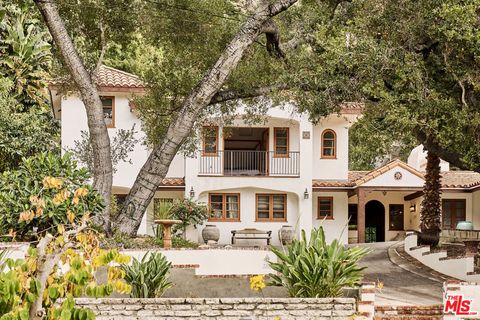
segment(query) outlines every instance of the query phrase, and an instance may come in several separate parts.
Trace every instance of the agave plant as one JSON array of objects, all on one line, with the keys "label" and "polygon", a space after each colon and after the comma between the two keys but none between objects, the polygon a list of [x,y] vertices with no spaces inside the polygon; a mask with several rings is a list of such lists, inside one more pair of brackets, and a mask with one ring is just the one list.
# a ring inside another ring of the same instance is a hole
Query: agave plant
[{"label": "agave plant", "polygon": [[279,262],[269,262],[270,267],[278,273],[269,275],[272,281],[267,285],[276,286],[282,286],[287,289],[291,297],[336,297],[342,295],[344,287],[350,287],[359,284],[362,278],[362,271],[365,267],[359,267],[358,263],[361,258],[369,252],[369,250],[361,247],[347,248],[337,240],[327,245],[323,228],[312,230],[310,240],[306,240],[306,234],[302,230],[302,237],[298,240],[294,240],[285,253],[274,247],[270,248],[277,257]]},{"label": "agave plant", "polygon": [[161,297],[166,290],[172,286],[168,279],[171,265],[161,253],[157,252],[158,253],[146,253],[140,261],[134,258],[131,265],[121,265],[122,270],[125,271],[125,281],[132,286],[131,296],[134,298],[150,298]]}]

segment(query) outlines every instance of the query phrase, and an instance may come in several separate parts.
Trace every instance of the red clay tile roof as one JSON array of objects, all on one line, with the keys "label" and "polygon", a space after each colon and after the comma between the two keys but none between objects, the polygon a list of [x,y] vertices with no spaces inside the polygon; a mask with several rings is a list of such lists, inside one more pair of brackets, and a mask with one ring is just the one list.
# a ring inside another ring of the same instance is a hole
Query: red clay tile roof
[{"label": "red clay tile roof", "polygon": [[164,187],[183,187],[185,186],[185,182],[184,178],[164,178],[162,181],[161,186]]},{"label": "red clay tile roof", "polygon": [[[418,171],[399,160],[393,160],[385,165],[369,172],[367,171],[350,171],[348,174],[348,180],[320,180],[316,179],[312,180],[312,188],[354,188],[364,183],[373,179],[398,165],[423,179],[425,172]],[[480,173],[468,171],[448,171],[441,173],[442,177],[442,188],[459,188],[468,189],[476,187],[480,187]]]},{"label": "red clay tile roof", "polygon": [[480,185],[480,174],[475,172],[469,171],[449,171],[441,173],[442,177],[442,188],[471,188]]},{"label": "red clay tile roof", "polygon": [[[119,92],[123,91],[136,92],[141,92],[145,90],[145,85],[141,79],[136,75],[103,65],[101,65],[99,69],[98,73],[96,73],[95,82],[97,86],[99,91],[106,91]],[[68,77],[66,78],[61,78],[51,81],[50,84],[51,87],[56,87],[73,81]]]},{"label": "red clay tile roof", "polygon": [[343,114],[351,114],[358,115],[362,113],[364,108],[364,104],[360,103],[350,102],[346,102],[341,105],[341,108],[340,113]]},{"label": "red clay tile roof", "polygon": [[100,87],[128,88],[145,88],[145,86],[141,79],[137,76],[117,69],[102,65],[96,75],[96,84]]}]

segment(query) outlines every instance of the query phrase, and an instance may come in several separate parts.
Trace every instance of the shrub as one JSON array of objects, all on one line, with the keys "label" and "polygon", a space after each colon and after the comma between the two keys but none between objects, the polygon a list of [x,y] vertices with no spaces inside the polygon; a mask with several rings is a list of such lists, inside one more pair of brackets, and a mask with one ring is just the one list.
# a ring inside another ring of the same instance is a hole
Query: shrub
[{"label": "shrub", "polygon": [[168,280],[171,265],[161,253],[157,252],[158,253],[146,253],[140,262],[134,258],[131,265],[123,264],[121,267],[125,274],[125,280],[132,286],[131,296],[135,298],[150,298],[161,297],[166,290],[171,287],[171,283]]},{"label": "shrub", "polygon": [[326,243],[324,231],[322,227],[312,230],[310,239],[308,242],[304,231],[300,240],[295,240],[287,248],[286,254],[274,247],[270,248],[277,257],[279,262],[269,262],[270,267],[278,273],[276,274],[270,274],[271,280],[269,285],[286,287],[291,297],[336,297],[341,295],[343,287],[353,286],[358,284],[362,278],[361,272],[364,268],[358,266],[358,262],[364,255],[368,253],[367,249],[359,247],[351,248],[347,248],[336,239],[330,244]]},{"label": "shrub", "polygon": [[[172,247],[175,248],[192,248],[194,249],[199,247],[199,245],[197,242],[193,242],[182,238],[182,237],[181,237],[176,236],[172,237]],[[148,239],[148,243],[149,243],[154,246],[158,247],[163,248],[164,244],[163,243],[163,238],[153,237]]]},{"label": "shrub", "polygon": [[[25,259],[14,260],[9,258],[2,257],[5,268],[0,267],[0,319],[63,319],[67,320],[84,319],[93,320],[95,316],[92,310],[75,307],[74,298],[82,296],[95,297],[95,298],[108,296],[115,291],[121,293],[129,293],[131,288],[122,279],[125,273],[115,265],[128,262],[130,258],[120,254],[115,250],[105,251],[98,248],[97,233],[90,231],[81,231],[77,229],[78,233],[73,230],[69,230],[56,237],[48,234],[40,240],[37,248],[30,247]],[[101,284],[97,283],[94,274],[101,266],[108,270],[108,280]],[[69,268],[60,268],[56,265],[60,261]]]},{"label": "shrub", "polygon": [[103,198],[87,184],[90,177],[86,169],[79,169],[68,153],[61,157],[50,153],[42,153],[29,158],[24,158],[17,170],[7,171],[0,175],[0,211],[2,215],[0,222],[0,230],[6,232],[13,230],[18,238],[23,240],[35,237],[37,229],[41,235],[47,230],[54,234],[57,230],[56,226],[77,224],[86,216],[91,217],[101,212],[104,207]]},{"label": "shrub", "polygon": [[186,230],[187,226],[192,225],[196,228],[197,225],[202,225],[204,221],[208,218],[208,213],[207,206],[202,204],[197,203],[189,199],[175,200],[173,206],[170,210],[172,219],[182,220],[182,223],[174,227],[181,229],[185,239]]}]

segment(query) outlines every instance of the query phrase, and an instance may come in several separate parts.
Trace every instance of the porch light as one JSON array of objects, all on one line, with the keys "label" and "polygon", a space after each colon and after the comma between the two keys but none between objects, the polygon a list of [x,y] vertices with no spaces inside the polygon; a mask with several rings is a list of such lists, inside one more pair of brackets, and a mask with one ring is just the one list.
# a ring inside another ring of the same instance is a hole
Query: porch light
[{"label": "porch light", "polygon": [[412,213],[416,211],[416,205],[414,204],[413,203],[410,207],[410,212],[412,212]]},{"label": "porch light", "polygon": [[304,199],[309,199],[309,194],[307,189],[306,187],[304,194]]},{"label": "porch light", "polygon": [[189,193],[190,197],[190,198],[194,198],[195,196],[195,192],[193,186],[192,186]]}]

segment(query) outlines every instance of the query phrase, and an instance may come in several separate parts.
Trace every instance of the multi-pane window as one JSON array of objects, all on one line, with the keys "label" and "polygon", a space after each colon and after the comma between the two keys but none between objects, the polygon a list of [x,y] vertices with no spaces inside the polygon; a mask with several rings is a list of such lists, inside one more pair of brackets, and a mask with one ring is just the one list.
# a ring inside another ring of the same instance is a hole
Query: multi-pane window
[{"label": "multi-pane window", "polygon": [[404,205],[402,204],[390,204],[389,207],[389,230],[394,231],[403,231],[404,229]]},{"label": "multi-pane window", "polygon": [[321,148],[321,157],[324,158],[335,158],[336,156],[336,134],[333,130],[329,129],[328,129],[324,131],[323,130],[321,142],[322,143]]},{"label": "multi-pane window", "polygon": [[289,128],[274,128],[274,146],[275,156],[278,157],[286,157],[288,156],[289,148]]},{"label": "multi-pane window", "polygon": [[206,155],[217,155],[218,153],[218,127],[216,126],[207,126],[203,127],[203,154]]},{"label": "multi-pane window", "polygon": [[210,212],[209,217],[209,221],[240,221],[240,195],[231,193],[210,193],[209,196],[209,208]]},{"label": "multi-pane window", "polygon": [[287,200],[287,196],[284,194],[256,194],[256,221],[286,221]]},{"label": "multi-pane window", "polygon": [[455,229],[458,222],[466,220],[466,199],[442,199],[442,229]]},{"label": "multi-pane window", "polygon": [[100,98],[102,102],[103,108],[104,121],[108,128],[112,128],[115,127],[115,106],[114,97],[112,96],[101,96]]},{"label": "multi-pane window", "polygon": [[325,219],[323,218],[329,219],[333,219],[333,197],[318,197],[318,201],[317,216],[318,219]]}]

